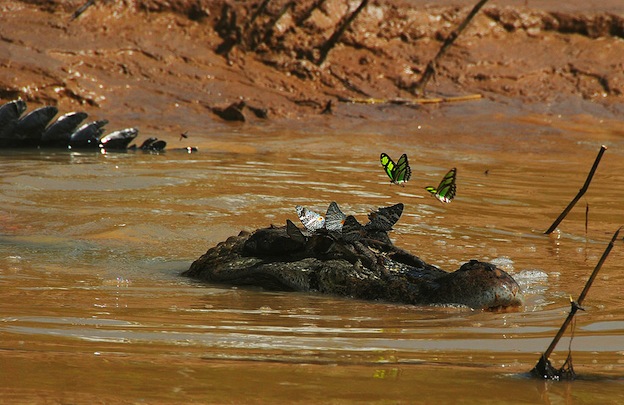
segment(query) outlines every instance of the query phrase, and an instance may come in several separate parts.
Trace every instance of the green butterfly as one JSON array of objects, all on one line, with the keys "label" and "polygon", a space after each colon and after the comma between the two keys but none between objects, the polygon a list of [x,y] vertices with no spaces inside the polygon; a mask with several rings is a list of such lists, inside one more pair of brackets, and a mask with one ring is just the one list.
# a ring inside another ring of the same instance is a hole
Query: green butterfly
[{"label": "green butterfly", "polygon": [[431,186],[425,187],[425,189],[431,193],[435,197],[440,201],[444,203],[450,203],[455,196],[456,192],[456,177],[457,169],[453,167],[444,177],[438,186],[437,189]]},{"label": "green butterfly", "polygon": [[411,169],[409,165],[407,155],[405,154],[401,155],[401,156],[396,164],[387,154],[381,152],[380,159],[381,164],[385,170],[392,183],[397,184],[401,184],[406,182],[410,179],[411,175]]}]

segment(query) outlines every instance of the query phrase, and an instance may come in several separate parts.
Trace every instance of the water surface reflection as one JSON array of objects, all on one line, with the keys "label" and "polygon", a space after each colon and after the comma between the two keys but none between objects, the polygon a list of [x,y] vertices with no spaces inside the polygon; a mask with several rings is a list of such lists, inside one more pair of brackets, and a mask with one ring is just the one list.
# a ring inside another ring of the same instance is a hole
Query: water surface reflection
[{"label": "water surface reflection", "polygon": [[[140,401],[263,402],[262,398],[314,401],[322,390],[332,401],[410,401],[416,398],[446,402],[460,397],[469,402],[482,401],[484,392],[498,393],[497,402],[584,401],[585,395],[611,403],[622,399],[624,312],[620,301],[624,291],[623,252],[618,243],[586,300],[587,311],[579,314],[572,346],[577,373],[600,377],[568,385],[543,384],[521,376],[535,364],[567,313],[569,296],[578,294],[614,230],[624,222],[620,204],[624,199],[622,138],[578,124],[579,131],[563,131],[555,125],[520,120],[508,128],[498,125],[484,136],[468,123],[448,122],[422,123],[421,129],[410,131],[387,122],[372,128],[313,132],[305,129],[248,128],[214,144],[207,137],[199,153],[125,154],[1,151],[0,216],[0,343],[4,361],[0,377],[6,398],[29,398],[34,402],[48,396],[80,402],[96,396],[106,402]],[[450,271],[471,258],[490,260],[516,276],[527,293],[524,311],[512,313],[484,313],[456,307],[415,307],[308,294],[271,292],[198,283],[178,276],[210,246],[243,229],[249,230],[295,218],[294,206],[300,204],[321,211],[334,199],[348,213],[363,219],[371,208],[403,201],[407,207],[392,236],[397,244]],[[555,237],[541,234],[579,188],[602,142],[610,147],[585,199],[590,208],[589,230],[585,233],[584,206],[574,209]],[[405,188],[390,185],[377,160],[380,150],[393,156],[408,152],[414,176]],[[452,204],[441,205],[423,190],[453,166],[458,167],[458,196]],[[553,359],[561,364],[567,354],[564,342]]]}]

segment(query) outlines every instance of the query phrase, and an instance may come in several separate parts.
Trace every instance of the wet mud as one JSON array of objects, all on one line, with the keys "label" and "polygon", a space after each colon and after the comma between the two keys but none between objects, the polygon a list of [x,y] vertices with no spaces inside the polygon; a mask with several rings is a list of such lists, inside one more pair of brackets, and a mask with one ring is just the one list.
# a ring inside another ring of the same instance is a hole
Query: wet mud
[{"label": "wet mud", "polygon": [[329,48],[328,41],[359,3],[342,0],[288,2],[282,0],[247,2],[188,0],[169,1],[153,0],[96,1],[74,20],[71,16],[85,1],[7,0],[0,7],[0,99],[7,100],[20,97],[33,106],[51,104],[65,111],[80,110],[118,120],[118,124],[177,131],[206,127],[224,120],[222,112],[234,105],[229,115],[240,121],[320,116],[379,118],[410,118],[415,105],[387,109],[369,108],[344,101],[412,100],[423,97],[457,97],[481,95],[486,102],[479,108],[534,110],[547,109],[565,114],[617,115],[624,112],[624,7],[616,1],[594,3],[575,1],[559,7],[540,1],[488,3],[440,61],[425,94],[415,94],[414,87],[429,61],[434,57],[444,40],[466,16],[475,2],[370,1]]}]

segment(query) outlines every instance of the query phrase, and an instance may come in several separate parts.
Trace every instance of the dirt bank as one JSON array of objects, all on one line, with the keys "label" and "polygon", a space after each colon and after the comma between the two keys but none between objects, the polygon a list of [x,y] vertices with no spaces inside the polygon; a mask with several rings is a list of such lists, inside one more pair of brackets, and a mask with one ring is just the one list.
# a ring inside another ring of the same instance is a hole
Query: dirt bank
[{"label": "dirt bank", "polygon": [[[387,118],[387,114],[410,115],[411,107],[384,109],[355,106],[339,101],[348,98],[414,99],[413,87],[444,40],[472,8],[472,1],[438,2],[434,6],[422,1],[372,1],[350,25],[322,64],[318,63],[323,47],[343,17],[353,11],[360,1],[335,0],[295,2],[290,8],[285,0],[272,0],[257,14],[259,2],[233,2],[198,0],[146,0],[98,1],[72,22],[72,14],[84,1],[5,0],[0,7],[0,99],[24,98],[31,107],[42,104],[57,104],[62,111],[81,109],[96,115],[115,116],[121,125],[141,123],[156,128],[205,127],[220,121],[211,108],[242,100],[253,106],[266,108],[271,119],[305,117],[321,113],[331,99],[334,116],[358,115]],[[493,2],[485,7],[438,65],[434,80],[427,86],[427,97],[481,94],[491,105],[504,105],[516,108],[557,108],[564,113],[621,114],[624,110],[624,12],[618,2],[609,1],[594,5],[576,0],[555,11],[549,2],[527,1],[521,6],[511,6],[512,2]]]}]

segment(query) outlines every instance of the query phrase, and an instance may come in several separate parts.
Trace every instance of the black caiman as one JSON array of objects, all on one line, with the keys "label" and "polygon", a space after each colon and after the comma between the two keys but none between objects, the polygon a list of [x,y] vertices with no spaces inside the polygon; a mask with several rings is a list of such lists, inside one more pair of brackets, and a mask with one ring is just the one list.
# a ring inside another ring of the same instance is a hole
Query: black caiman
[{"label": "black caiman", "polygon": [[288,219],[286,226],[262,228],[250,233],[244,231],[211,248],[191,265],[182,275],[211,282],[233,285],[251,285],[273,290],[315,292],[362,299],[419,305],[456,304],[478,309],[504,309],[520,307],[524,303],[521,289],[511,276],[492,264],[471,259],[454,272],[447,272],[394,245],[387,234],[403,211],[403,204],[382,208],[369,214],[370,223],[361,226],[353,216],[346,216],[332,203],[325,218],[298,205],[297,211],[304,226],[302,230]]}]

